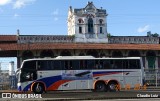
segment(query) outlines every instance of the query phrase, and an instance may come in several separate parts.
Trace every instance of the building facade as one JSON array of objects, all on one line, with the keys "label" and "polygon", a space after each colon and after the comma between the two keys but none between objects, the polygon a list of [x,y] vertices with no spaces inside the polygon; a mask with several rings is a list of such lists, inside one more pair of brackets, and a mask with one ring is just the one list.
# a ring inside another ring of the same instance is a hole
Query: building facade
[{"label": "building facade", "polygon": [[108,14],[107,14],[106,10],[101,8],[99,9],[98,9],[94,6],[93,2],[88,2],[87,6],[83,8],[79,9],[73,9],[71,5],[69,8],[68,15],[68,22],[67,20],[68,26],[68,35],[74,36],[75,38],[75,42],[88,43],[86,42],[97,43],[106,43],[108,42],[107,33],[107,21],[106,19]]}]

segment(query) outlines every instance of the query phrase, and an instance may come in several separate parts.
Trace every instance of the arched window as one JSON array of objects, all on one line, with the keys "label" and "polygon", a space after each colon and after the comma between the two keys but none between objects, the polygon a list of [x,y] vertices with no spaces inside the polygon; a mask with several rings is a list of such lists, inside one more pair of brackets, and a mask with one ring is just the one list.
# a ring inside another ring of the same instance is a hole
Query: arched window
[{"label": "arched window", "polygon": [[103,22],[103,20],[101,18],[99,21],[99,24],[102,24]]},{"label": "arched window", "polygon": [[32,52],[28,50],[26,51],[24,51],[22,55],[22,60],[34,58],[34,56]]},{"label": "arched window", "polygon": [[117,50],[118,51],[113,51],[112,53],[112,57],[123,57],[123,55],[121,51]]},{"label": "arched window", "polygon": [[60,54],[60,56],[71,56],[71,55],[70,51],[66,50],[63,50]]},{"label": "arched window", "polygon": [[41,59],[42,58],[47,57],[54,57],[54,53],[50,50],[43,50],[40,54]]},{"label": "arched window", "polygon": [[83,23],[83,20],[82,19],[78,19],[79,24]]},{"label": "arched window", "polygon": [[136,50],[131,50],[130,52],[129,50],[128,56],[131,57],[140,57],[140,52]]},{"label": "arched window", "polygon": [[89,18],[88,21],[88,33],[93,33],[93,22],[92,18]]},{"label": "arched window", "polygon": [[86,54],[86,55],[90,56],[99,57],[99,55],[97,51],[95,50],[88,50]]}]

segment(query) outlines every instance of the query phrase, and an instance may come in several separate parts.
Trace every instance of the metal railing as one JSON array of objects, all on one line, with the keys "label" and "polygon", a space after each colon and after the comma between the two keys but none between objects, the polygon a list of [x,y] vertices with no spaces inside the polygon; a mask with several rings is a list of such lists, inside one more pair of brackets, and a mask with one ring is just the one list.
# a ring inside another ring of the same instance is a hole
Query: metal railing
[{"label": "metal railing", "polygon": [[0,73],[0,77],[1,75],[0,80],[0,90],[10,90],[17,89],[17,81],[16,76],[10,76],[7,74],[3,75],[5,74]]},{"label": "metal railing", "polygon": [[156,86],[154,87],[160,86],[160,69],[145,69],[144,72],[144,77],[145,81],[144,79],[145,83],[146,83],[151,86]]}]

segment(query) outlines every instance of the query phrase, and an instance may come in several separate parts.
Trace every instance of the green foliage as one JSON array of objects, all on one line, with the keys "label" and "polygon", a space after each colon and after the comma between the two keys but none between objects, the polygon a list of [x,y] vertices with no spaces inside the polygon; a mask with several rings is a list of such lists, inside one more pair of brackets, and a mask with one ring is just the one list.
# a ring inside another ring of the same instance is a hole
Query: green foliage
[{"label": "green foliage", "polygon": [[158,33],[150,34],[152,33],[147,33],[147,36],[155,37],[159,37],[159,34]]},{"label": "green foliage", "polygon": [[109,33],[107,33],[107,37],[109,37],[114,36]]}]

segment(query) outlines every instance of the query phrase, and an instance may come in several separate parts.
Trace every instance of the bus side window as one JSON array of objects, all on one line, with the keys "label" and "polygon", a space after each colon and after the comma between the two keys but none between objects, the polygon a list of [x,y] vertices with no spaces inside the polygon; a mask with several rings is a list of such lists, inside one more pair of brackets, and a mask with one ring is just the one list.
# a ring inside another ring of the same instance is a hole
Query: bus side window
[{"label": "bus side window", "polygon": [[94,62],[94,60],[87,60],[87,68],[85,69],[93,69],[95,65]]},{"label": "bus side window", "polygon": [[128,65],[128,60],[123,60],[123,69],[128,69],[129,68]]},{"label": "bus side window", "polygon": [[73,65],[73,61],[69,60],[71,61],[67,61],[69,62],[69,67],[67,67],[71,70],[75,69],[74,68]]},{"label": "bus side window", "polygon": [[132,59],[134,60],[129,60],[129,65],[130,69],[140,69],[140,62],[139,64],[138,60],[136,60]]},{"label": "bus side window", "polygon": [[140,60],[137,60],[137,69],[141,69],[141,67]]},{"label": "bus side window", "polygon": [[100,64],[99,65],[99,60],[95,60],[95,65],[93,69],[98,69]]},{"label": "bus side window", "polygon": [[105,68],[104,64],[104,60],[100,60],[99,63],[100,64],[99,68],[101,69]]},{"label": "bus side window", "polygon": [[122,69],[122,67],[123,61],[121,60],[114,60],[114,67],[112,68],[117,69]]},{"label": "bus side window", "polygon": [[104,63],[104,69],[110,69],[110,67],[111,69],[110,60],[104,60],[103,65]]},{"label": "bus side window", "polygon": [[77,60],[72,60],[72,67],[74,70],[78,70],[79,68],[79,61]]},{"label": "bus side window", "polygon": [[51,70],[52,69],[51,62],[50,60],[46,60],[42,61],[38,61],[40,62],[39,70]]},{"label": "bus side window", "polygon": [[115,64],[114,60],[110,60],[110,68],[113,69],[115,68]]},{"label": "bus side window", "polygon": [[67,69],[68,71],[69,67],[68,61],[64,61],[64,67],[66,71]]},{"label": "bus side window", "polygon": [[78,68],[83,69],[87,68],[86,67],[86,61],[84,60],[80,60],[80,67]]},{"label": "bus side window", "polygon": [[64,64],[65,70],[72,70],[73,69],[72,62],[71,60],[70,60],[63,61],[66,63]]}]

